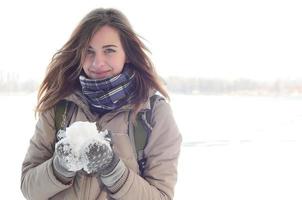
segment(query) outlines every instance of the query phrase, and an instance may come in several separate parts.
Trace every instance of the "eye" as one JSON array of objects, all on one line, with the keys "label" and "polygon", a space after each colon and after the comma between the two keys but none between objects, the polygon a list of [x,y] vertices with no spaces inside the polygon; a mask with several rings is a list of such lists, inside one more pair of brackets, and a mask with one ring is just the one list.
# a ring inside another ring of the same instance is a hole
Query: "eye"
[{"label": "eye", "polygon": [[91,49],[89,49],[86,51],[86,55],[93,55],[94,53],[95,52]]},{"label": "eye", "polygon": [[114,49],[108,48],[104,50],[104,54],[105,52],[107,54],[116,52]]}]

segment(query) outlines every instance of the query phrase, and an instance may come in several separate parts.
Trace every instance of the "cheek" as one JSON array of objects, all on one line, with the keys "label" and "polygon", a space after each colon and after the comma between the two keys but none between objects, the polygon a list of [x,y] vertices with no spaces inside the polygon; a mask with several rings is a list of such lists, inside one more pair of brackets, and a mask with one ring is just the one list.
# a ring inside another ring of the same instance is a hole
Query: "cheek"
[{"label": "cheek", "polygon": [[120,64],[116,66],[114,72],[116,73],[114,74],[118,74],[122,72],[124,65],[124,63],[120,63]]},{"label": "cheek", "polygon": [[83,67],[84,72],[87,74],[88,70],[88,66],[87,63],[84,62]]},{"label": "cheek", "polygon": [[121,63],[114,65],[113,68],[112,75],[115,76],[121,73],[123,69],[123,64],[119,64]]},{"label": "cheek", "polygon": [[88,69],[90,65],[90,63],[89,62],[85,60],[83,64],[83,68],[82,66],[84,72],[85,72],[86,75],[88,75],[89,70]]},{"label": "cheek", "polygon": [[125,55],[121,55],[117,56],[115,59],[111,60],[114,62],[114,73],[115,75],[121,73],[123,69],[126,62],[126,60]]}]

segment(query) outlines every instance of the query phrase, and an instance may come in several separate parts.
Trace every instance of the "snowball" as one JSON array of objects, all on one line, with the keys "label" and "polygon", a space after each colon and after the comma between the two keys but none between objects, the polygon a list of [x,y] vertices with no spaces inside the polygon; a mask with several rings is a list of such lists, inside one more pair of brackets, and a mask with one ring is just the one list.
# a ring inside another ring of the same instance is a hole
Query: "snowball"
[{"label": "snowball", "polygon": [[84,147],[86,147],[90,144],[94,144],[94,143],[107,145],[109,149],[111,149],[110,144],[108,140],[105,140],[105,136],[109,133],[108,132],[107,130],[99,132],[97,128],[95,123],[78,121],[73,123],[68,127],[66,129],[66,133],[65,131],[61,131],[59,136],[64,138],[65,142],[69,143],[71,148],[71,155],[68,156],[68,167],[70,171],[77,171],[81,169],[87,169],[87,166],[88,162],[85,156],[83,156],[88,149]]}]

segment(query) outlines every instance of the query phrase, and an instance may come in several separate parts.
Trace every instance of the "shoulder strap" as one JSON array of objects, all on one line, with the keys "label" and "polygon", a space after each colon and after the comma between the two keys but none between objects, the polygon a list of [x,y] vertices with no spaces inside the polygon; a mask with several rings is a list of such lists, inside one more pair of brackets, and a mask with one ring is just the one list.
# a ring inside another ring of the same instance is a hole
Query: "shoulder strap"
[{"label": "shoulder strap", "polygon": [[58,135],[58,131],[61,130],[66,130],[66,127],[69,125],[71,118],[76,106],[74,103],[66,100],[61,100],[56,104],[54,108],[55,110],[55,126],[57,137],[57,141],[60,139]]},{"label": "shoulder strap", "polygon": [[64,100],[59,101],[57,104],[56,103],[54,110],[55,108],[55,126],[56,132],[61,129],[62,129],[64,125],[63,126],[64,116],[66,115],[68,104],[68,102]]},{"label": "shoulder strap", "polygon": [[149,135],[151,134],[152,130],[152,125],[151,120],[154,107],[156,101],[163,100],[164,98],[158,95],[154,95],[150,97],[150,109],[138,113],[136,120],[136,124],[135,124],[133,132],[134,136],[134,140],[137,157],[138,162],[141,174],[143,173],[145,166],[146,160],[144,156],[144,149],[148,141]]}]

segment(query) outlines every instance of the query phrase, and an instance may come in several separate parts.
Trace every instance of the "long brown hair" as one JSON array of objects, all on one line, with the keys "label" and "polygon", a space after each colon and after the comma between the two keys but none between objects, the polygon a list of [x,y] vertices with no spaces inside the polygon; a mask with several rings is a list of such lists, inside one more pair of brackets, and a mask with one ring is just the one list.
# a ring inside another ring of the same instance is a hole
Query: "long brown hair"
[{"label": "long brown hair", "polygon": [[85,58],[88,45],[92,37],[102,26],[107,25],[117,30],[128,61],[137,73],[135,77],[136,92],[136,96],[133,101],[135,114],[137,113],[140,107],[148,98],[150,89],[154,89],[158,91],[164,96],[169,99],[168,93],[163,86],[158,76],[150,59],[147,54],[149,51],[140,39],[138,35],[134,32],[129,22],[123,13],[115,9],[110,8],[108,9],[100,8],[91,11],[83,18],[75,29],[67,43],[54,55],[49,65],[48,66],[46,75],[38,91],[38,103],[36,108],[36,112],[42,112],[51,108],[60,100],[72,93],[75,89],[80,88],[80,84],[78,78],[82,71],[82,64]]}]

